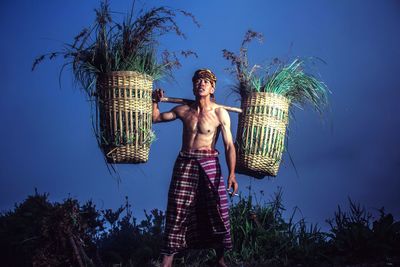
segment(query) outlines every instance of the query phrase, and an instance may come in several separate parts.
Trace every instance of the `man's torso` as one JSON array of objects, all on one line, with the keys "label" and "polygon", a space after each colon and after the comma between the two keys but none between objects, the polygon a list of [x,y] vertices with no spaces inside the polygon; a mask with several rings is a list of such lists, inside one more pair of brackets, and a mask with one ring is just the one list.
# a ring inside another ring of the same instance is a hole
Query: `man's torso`
[{"label": "man's torso", "polygon": [[192,106],[186,105],[179,106],[176,111],[177,117],[181,120],[183,124],[182,147],[182,151],[205,149],[214,149],[218,137],[219,131],[220,122],[219,115],[219,106],[213,103],[209,108],[205,110],[199,111]]}]

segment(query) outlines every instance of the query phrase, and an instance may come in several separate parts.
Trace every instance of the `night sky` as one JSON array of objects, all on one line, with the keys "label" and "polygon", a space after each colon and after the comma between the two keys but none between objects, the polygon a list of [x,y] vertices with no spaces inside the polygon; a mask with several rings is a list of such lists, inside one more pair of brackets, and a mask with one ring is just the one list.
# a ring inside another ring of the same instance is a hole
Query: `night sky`
[{"label": "night sky", "polygon": [[[177,20],[189,39],[183,40],[171,35],[160,40],[160,49],[178,50],[189,49],[197,52],[199,58],[181,59],[182,67],[174,72],[175,81],[167,80],[158,83],[169,96],[192,98],[191,77],[195,69],[207,67],[213,70],[218,78],[216,96],[219,103],[235,106],[240,105],[230,88],[236,81],[225,69],[230,65],[222,56],[222,48],[237,52],[244,34],[249,28],[264,34],[264,44],[252,43],[249,47],[251,63],[265,64],[274,58],[319,57],[327,63],[315,66],[320,76],[332,92],[329,96],[330,107],[321,117],[310,108],[294,110],[294,117],[289,124],[289,151],[297,170],[297,174],[286,152],[277,177],[273,179],[256,180],[237,174],[241,192],[247,193],[249,184],[259,197],[262,189],[266,202],[281,186],[287,218],[297,206],[307,221],[326,227],[325,219],[333,217],[338,204],[347,207],[349,197],[373,213],[382,206],[398,220],[400,216],[400,106],[398,102],[400,95],[400,2],[396,0],[310,1],[250,1],[165,1],[137,1],[137,6],[146,8],[163,5],[192,12],[201,24],[199,29],[187,18],[182,17]],[[71,71],[67,68],[61,79],[61,90],[58,80],[62,59],[44,62],[32,73],[32,62],[38,55],[61,49],[63,44],[72,42],[74,36],[94,20],[94,8],[98,7],[98,1],[62,0],[22,0],[0,2],[0,80],[1,84],[0,107],[0,211],[10,210],[16,202],[21,202],[37,188],[39,192],[49,192],[51,201],[61,201],[69,196],[78,198],[82,202],[92,199],[99,208],[115,208],[121,205],[127,195],[133,207],[135,217],[143,217],[143,209],[166,208],[167,191],[175,158],[180,148],[181,121],[154,125],[158,140],[152,144],[149,160],[146,164],[117,166],[121,179],[120,184],[108,172],[92,131],[89,105],[83,93],[74,85]],[[131,1],[111,1],[111,10],[122,13],[130,10]],[[237,114],[231,113],[233,135],[236,134]],[[168,110],[174,105],[161,103],[161,110]],[[221,137],[217,146],[224,160]],[[223,163],[223,173],[226,178],[227,170]]]}]

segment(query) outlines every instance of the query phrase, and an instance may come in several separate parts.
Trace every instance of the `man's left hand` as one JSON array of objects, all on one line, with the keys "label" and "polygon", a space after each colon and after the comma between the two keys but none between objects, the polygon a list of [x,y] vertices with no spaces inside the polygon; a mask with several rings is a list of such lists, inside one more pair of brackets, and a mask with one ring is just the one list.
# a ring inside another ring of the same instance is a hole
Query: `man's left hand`
[{"label": "man's left hand", "polygon": [[[238,196],[237,192],[238,190],[238,184],[236,180],[235,174],[228,176],[228,191],[231,196]],[[233,192],[230,192],[231,189],[233,189]]]}]

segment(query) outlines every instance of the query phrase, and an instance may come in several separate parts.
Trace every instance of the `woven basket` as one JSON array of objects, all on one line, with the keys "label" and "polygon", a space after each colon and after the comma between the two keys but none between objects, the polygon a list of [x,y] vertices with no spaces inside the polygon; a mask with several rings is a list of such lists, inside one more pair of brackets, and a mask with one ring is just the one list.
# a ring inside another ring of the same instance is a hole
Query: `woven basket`
[{"label": "woven basket", "polygon": [[279,168],[283,153],[286,128],[288,121],[289,100],[281,95],[270,93],[252,93],[242,99],[241,107],[243,111],[239,116],[239,120],[236,139],[237,157],[236,172],[258,178],[262,178],[265,176],[276,176]]},{"label": "woven basket", "polygon": [[99,136],[101,145],[104,152],[109,163],[142,163],[147,161],[150,148],[152,130],[152,103],[151,96],[152,92],[153,80],[150,76],[136,72],[130,71],[115,71],[99,76],[97,82],[97,93],[99,97],[99,119],[100,129]]}]

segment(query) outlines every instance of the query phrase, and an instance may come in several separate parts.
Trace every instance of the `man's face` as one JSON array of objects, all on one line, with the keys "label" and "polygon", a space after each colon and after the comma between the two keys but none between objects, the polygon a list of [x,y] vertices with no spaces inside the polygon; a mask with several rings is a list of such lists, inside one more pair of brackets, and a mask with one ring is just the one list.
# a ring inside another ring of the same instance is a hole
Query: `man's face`
[{"label": "man's face", "polygon": [[210,80],[202,78],[195,80],[194,84],[193,85],[193,91],[195,96],[206,96],[212,94],[214,94],[215,89],[212,82]]}]

